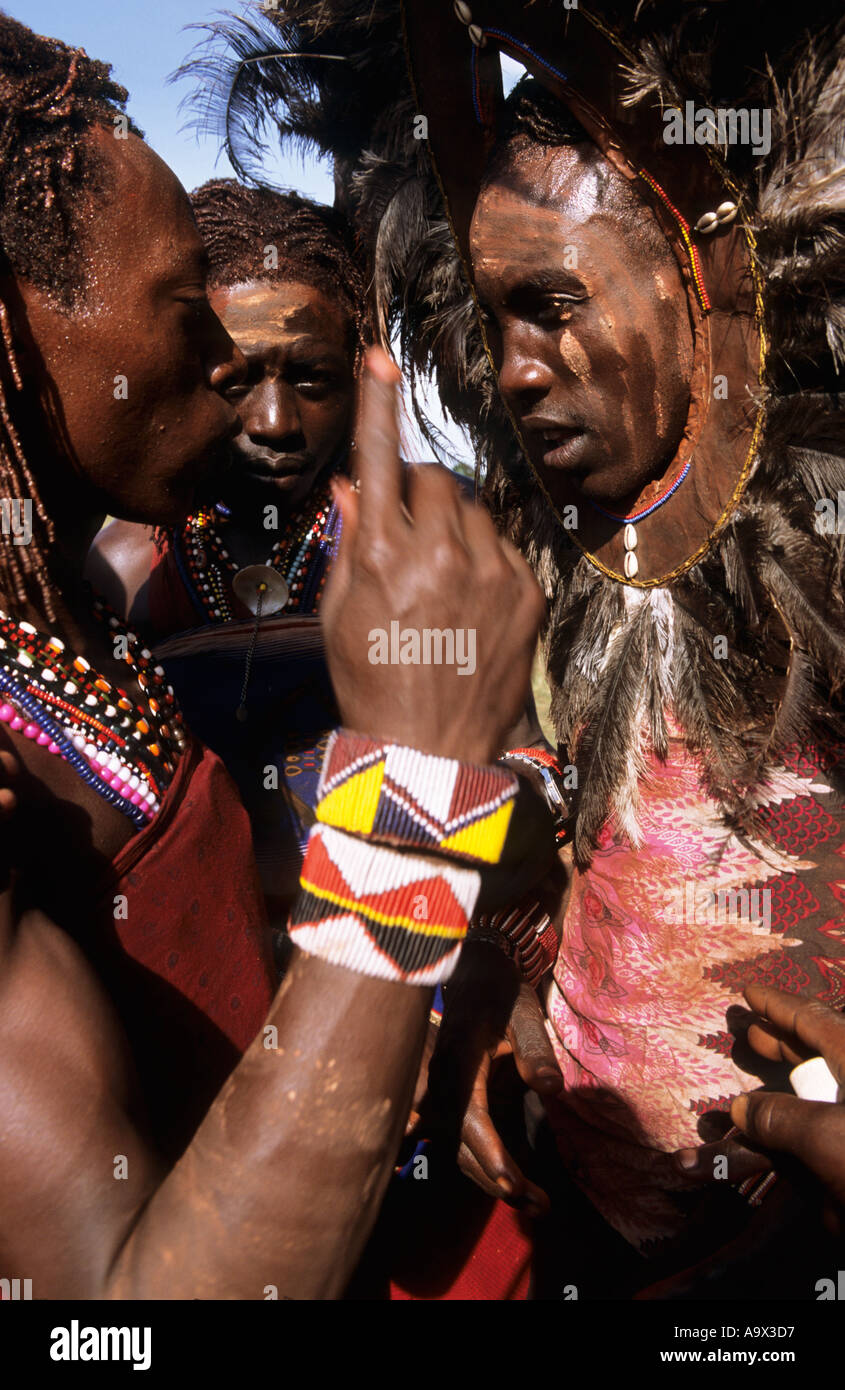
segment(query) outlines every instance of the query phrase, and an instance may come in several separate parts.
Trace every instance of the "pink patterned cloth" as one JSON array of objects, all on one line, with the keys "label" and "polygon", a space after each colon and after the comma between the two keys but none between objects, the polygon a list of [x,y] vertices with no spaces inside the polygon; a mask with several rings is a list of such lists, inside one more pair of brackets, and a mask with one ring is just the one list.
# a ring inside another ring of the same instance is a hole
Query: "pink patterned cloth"
[{"label": "pink patterned cloth", "polygon": [[740,992],[747,982],[769,983],[840,1006],[845,1000],[845,850],[841,793],[845,755],[839,748],[793,754],[757,798],[773,843],[744,844],[723,825],[714,803],[701,790],[698,760],[674,736],[665,766],[652,757],[640,794],[641,846],[637,848],[610,822],[589,869],[575,874],[559,955],[547,1002],[555,1050],[565,1078],[564,1103],[550,1105],[550,1118],[564,1162],[605,1218],[632,1243],[641,1247],[682,1234],[686,1209],[672,1193],[684,1188],[667,1159],[675,1149],[705,1142],[698,1124],[706,1111],[727,1110],[733,1097],[760,1084],[760,1075],[735,1061],[732,1007],[748,1014]]}]

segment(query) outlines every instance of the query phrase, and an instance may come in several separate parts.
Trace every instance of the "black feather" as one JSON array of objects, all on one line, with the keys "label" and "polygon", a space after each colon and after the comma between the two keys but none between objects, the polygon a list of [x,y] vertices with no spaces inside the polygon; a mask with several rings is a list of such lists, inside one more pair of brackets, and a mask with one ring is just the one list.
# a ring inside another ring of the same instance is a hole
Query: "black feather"
[{"label": "black feather", "polygon": [[[845,417],[835,395],[845,387],[845,29],[840,0],[803,0],[799,8],[760,1],[679,6],[676,0],[603,0],[602,19],[624,31],[630,51],[628,102],[768,107],[772,113],[772,149],[762,160],[738,146],[728,151],[729,170],[751,213],[762,283],[768,355],[760,401],[766,416],[756,468],[730,524],[698,565],[671,587],[674,657],[667,691],[657,611],[648,601],[626,613],[622,588],[590,565],[560,526],[520,452],[498,391],[425,147],[411,132],[412,99],[400,43],[400,0],[290,0],[282,17],[253,24],[228,16],[192,71],[204,88],[197,108],[207,122],[222,119],[233,164],[255,177],[267,135],[306,142],[334,158],[339,197],[368,255],[382,336],[399,340],[403,367],[414,385],[415,410],[427,428],[423,390],[433,376],[444,409],[469,432],[486,476],[484,494],[502,529],[521,547],[551,603],[546,649],[555,729],[565,746],[577,742],[581,795],[575,846],[582,863],[639,755],[642,719],[658,756],[666,756],[665,705],[669,702],[690,747],[700,750],[705,784],[733,825],[748,828],[753,787],[784,743],[809,739],[845,678],[844,536],[817,530],[815,503],[845,490]],[[713,659],[714,634],[728,637],[728,658]],[[320,51],[345,57],[343,63],[289,56]],[[784,622],[795,644],[786,671]],[[591,659],[610,645],[606,668]],[[283,47],[287,60],[268,56]]]}]

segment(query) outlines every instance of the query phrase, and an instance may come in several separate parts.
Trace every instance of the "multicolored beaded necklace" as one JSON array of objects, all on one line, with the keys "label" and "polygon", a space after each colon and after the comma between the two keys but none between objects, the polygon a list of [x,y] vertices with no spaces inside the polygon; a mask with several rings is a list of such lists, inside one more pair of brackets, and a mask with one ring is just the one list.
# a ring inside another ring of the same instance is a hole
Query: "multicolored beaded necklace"
[{"label": "multicolored beaded necklace", "polygon": [[[289,593],[285,608],[288,613],[314,613],[318,609],[329,570],[339,521],[339,511],[331,501],[330,488],[327,482],[308,502],[301,512],[290,518],[282,534],[273,546],[265,563],[286,581]],[[215,623],[232,621],[234,617],[230,596],[233,580],[239,570],[219,534],[218,526],[229,518],[227,510],[219,506],[214,509],[199,511],[189,518],[178,538],[175,554],[181,573],[209,621]]]},{"label": "multicolored beaded necklace", "polygon": [[94,670],[83,656],[69,656],[61,639],[39,633],[29,622],[18,622],[0,610],[0,721],[69,762],[88,785],[142,828],[156,815],[186,743],[181,714],[162,667],[153,663],[150,651],[142,646],[136,634],[126,630],[102,600],[94,599],[94,612],[110,628],[116,653],[122,656],[143,693],[144,703],[140,705]]}]

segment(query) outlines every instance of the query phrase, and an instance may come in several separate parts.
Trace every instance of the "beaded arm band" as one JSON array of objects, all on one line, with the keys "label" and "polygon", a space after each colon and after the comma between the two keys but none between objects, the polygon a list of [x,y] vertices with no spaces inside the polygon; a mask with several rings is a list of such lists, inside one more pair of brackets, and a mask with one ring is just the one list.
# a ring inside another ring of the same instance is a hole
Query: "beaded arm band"
[{"label": "beaded arm band", "polygon": [[[470,930],[470,939],[486,941],[502,950],[513,959],[526,982],[535,987],[556,962],[560,944],[560,936],[549,915],[533,897],[529,896],[516,905],[491,915],[480,917]],[[557,780],[562,774],[556,757],[543,748],[515,748],[504,754],[502,761],[527,765],[536,770],[543,779],[547,803],[555,821],[557,844],[562,844],[567,839],[569,810]]]},{"label": "beaded arm band", "polygon": [[481,884],[478,871],[417,854],[401,854],[326,826],[313,826],[301,872],[300,891],[289,922],[289,937],[300,949],[339,966],[379,978],[422,986],[435,985],[448,979],[455,967]]},{"label": "beaded arm band", "polygon": [[316,814],[318,822],[380,844],[453,857],[481,864],[499,863],[512,814],[518,783],[512,772],[499,766],[479,766],[427,754],[395,744],[382,743],[341,728],[331,735],[323,762]]},{"label": "beaded arm band", "polygon": [[495,945],[512,959],[527,983],[534,988],[547,972],[555,966],[560,945],[560,937],[548,913],[534,899],[526,898],[520,904],[492,915],[479,917],[470,930],[469,941],[481,940]]}]

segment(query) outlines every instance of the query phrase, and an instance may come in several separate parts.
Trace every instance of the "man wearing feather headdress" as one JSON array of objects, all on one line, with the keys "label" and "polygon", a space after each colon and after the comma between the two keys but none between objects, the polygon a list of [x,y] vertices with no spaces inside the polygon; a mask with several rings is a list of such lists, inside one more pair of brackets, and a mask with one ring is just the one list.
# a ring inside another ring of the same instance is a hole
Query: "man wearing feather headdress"
[{"label": "man wearing feather headdress", "polygon": [[[553,0],[521,7],[490,1],[357,5],[291,3],[275,37],[287,59],[254,64],[245,98],[280,124],[335,153],[338,190],[371,250],[381,324],[398,327],[410,375],[433,371],[445,407],[469,429],[486,469],[488,501],[533,564],[551,604],[545,651],[558,746],[579,776],[571,824],[575,863],[559,957],[542,991],[567,1089],[540,1127],[605,1224],[570,1214],[568,1233],[588,1233],[592,1249],[580,1272],[581,1296],[608,1296],[606,1253],[627,1249],[613,1288],[624,1293],[700,1260],[748,1226],[781,1233],[797,1209],[770,1176],[738,1191],[698,1145],[722,1137],[732,1099],[764,1082],[785,1084],[748,1046],[743,989],[771,987],[840,1007],[845,1000],[843,752],[840,691],[845,675],[843,543],[834,505],[845,488],[845,431],[838,401],[843,365],[843,52],[836,7],[819,0],[797,16],[746,5],[740,20],[728,6],[604,3],[574,11]],[[772,145],[715,142],[727,127],[717,112],[766,112]],[[500,51],[522,63],[532,78],[502,107]],[[684,112],[691,100],[701,116],[685,145],[667,141],[666,110]],[[728,1257],[719,1266],[723,1295],[744,1291]],[[791,1263],[792,1293],[813,1297],[803,1266]],[[498,1161],[480,1144],[475,1163],[490,1180]]]}]

